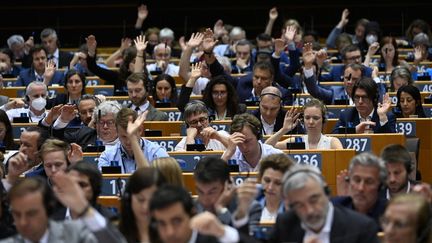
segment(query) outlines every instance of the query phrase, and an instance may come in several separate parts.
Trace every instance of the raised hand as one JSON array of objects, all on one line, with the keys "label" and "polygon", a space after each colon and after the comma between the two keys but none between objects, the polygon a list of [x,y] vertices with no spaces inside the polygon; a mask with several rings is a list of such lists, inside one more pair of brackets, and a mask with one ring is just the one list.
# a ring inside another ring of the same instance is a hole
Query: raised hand
[{"label": "raised hand", "polygon": [[232,199],[236,192],[236,186],[231,183],[230,183],[227,181],[225,181],[224,189],[223,191],[217,200],[214,206],[214,208],[216,211],[217,212],[221,209],[227,206],[232,200]]},{"label": "raised hand", "polygon": [[342,13],[340,22],[342,26],[342,27],[346,25],[349,21],[348,17],[349,13],[349,10],[348,9],[344,9]]},{"label": "raised hand", "polygon": [[94,57],[95,53],[96,53],[96,49],[97,45],[96,39],[94,35],[89,35],[86,39],[86,43],[88,50],[88,52],[89,56]]},{"label": "raised hand", "polygon": [[197,80],[201,75],[201,71],[203,63],[201,62],[196,63],[191,65],[190,79]]},{"label": "raised hand", "polygon": [[148,10],[146,5],[142,4],[138,7],[138,13],[137,11],[138,17],[138,19],[143,20],[145,20],[147,18],[148,14]]},{"label": "raised hand", "polygon": [[238,206],[235,215],[236,219],[240,219],[245,217],[252,202],[256,197],[258,193],[258,191],[256,187],[256,178],[247,178],[237,189]]},{"label": "raised hand", "polygon": [[179,39],[179,44],[183,52],[187,47],[187,44],[185,40],[185,37],[183,36],[182,35]]},{"label": "raised hand", "polygon": [[420,62],[423,58],[423,52],[425,52],[425,48],[424,47],[420,45],[421,46],[416,46],[414,49],[414,60],[418,62]]},{"label": "raised hand", "polygon": [[367,55],[371,56],[374,55],[375,55],[375,54],[380,47],[379,43],[377,42],[375,42],[371,44],[368,49]]},{"label": "raised hand", "polygon": [[8,164],[8,173],[7,177],[8,181],[12,184],[18,179],[20,175],[29,169],[30,163],[29,164],[27,155],[22,152],[19,152],[19,153],[9,159]]},{"label": "raised hand", "polygon": [[286,46],[285,40],[281,38],[279,38],[274,40],[275,52],[279,57],[280,55],[284,50]]},{"label": "raised hand", "polygon": [[202,43],[204,36],[205,35],[199,32],[198,32],[196,33],[192,33],[191,37],[187,43],[187,46],[191,48],[195,48],[199,46]]},{"label": "raised hand", "polygon": [[388,93],[387,93],[383,96],[383,100],[382,103],[378,103],[378,105],[377,112],[380,117],[382,116],[386,116],[386,113],[390,110],[391,106],[391,101]]},{"label": "raised hand", "polygon": [[290,110],[286,112],[282,129],[284,129],[285,133],[292,130],[297,126],[298,122],[298,118],[300,114],[296,108],[292,107],[291,108]]},{"label": "raised hand", "polygon": [[50,60],[46,62],[44,76],[44,81],[46,81],[47,86],[52,79],[55,73],[56,69],[55,62],[52,60]]},{"label": "raised hand", "polygon": [[78,184],[78,182],[72,178],[72,176],[66,174],[62,171],[59,171],[51,178],[53,182],[53,190],[58,200],[66,207],[70,208],[72,212],[78,214],[82,214],[89,204],[85,197],[84,191],[82,189]]},{"label": "raised hand", "polygon": [[349,180],[347,180],[348,178],[348,172],[345,168],[345,170],[340,171],[336,178],[337,183],[336,186],[337,191],[336,192],[338,196],[347,196],[349,192]]},{"label": "raised hand", "polygon": [[312,43],[305,43],[303,49],[303,53],[302,55],[303,61],[305,68],[309,68],[308,69],[312,67],[315,60],[316,56],[313,50],[312,49]]},{"label": "raised hand", "polygon": [[47,115],[45,119],[44,119],[47,124],[50,125],[59,117],[61,113],[61,109],[63,106],[63,104],[59,104],[51,108]]},{"label": "raised hand", "polygon": [[319,67],[323,66],[323,65],[325,61],[328,57],[328,55],[325,49],[323,49],[319,50],[316,54],[316,61]]},{"label": "raised hand", "polygon": [[219,20],[217,20],[214,26],[213,31],[216,38],[220,37],[223,34],[225,30],[223,22],[220,18]]},{"label": "raised hand", "polygon": [[143,35],[139,35],[139,37],[138,35],[134,41],[136,48],[139,53],[143,53],[141,52],[145,51],[146,47],[147,47],[148,41],[145,40],[145,36]]},{"label": "raised hand", "polygon": [[65,123],[67,123],[74,119],[75,118],[77,113],[76,106],[71,104],[65,104],[67,105],[63,105],[61,108],[60,120]]},{"label": "raised hand", "polygon": [[121,41],[120,50],[122,51],[130,47],[132,43],[132,40],[130,38],[126,37],[124,38],[122,38]]},{"label": "raised hand", "polygon": [[362,121],[364,122],[360,122],[356,127],[356,133],[365,133],[366,130],[370,130],[372,129],[371,127],[376,125],[376,123],[372,121]]},{"label": "raised hand", "polygon": [[34,40],[33,36],[30,36],[24,44],[25,52],[25,53],[29,53],[28,52],[34,45]]},{"label": "raised hand", "polygon": [[288,43],[293,42],[296,35],[297,29],[294,25],[290,25],[286,27],[286,32],[285,30],[284,36]]},{"label": "raised hand", "polygon": [[209,52],[213,51],[213,49],[217,43],[218,41],[214,39],[213,33],[211,29],[207,28],[204,34],[203,43],[203,48],[205,52]]},{"label": "raised hand", "polygon": [[71,148],[69,152],[68,153],[68,158],[71,163],[74,164],[82,160],[83,158],[83,152],[81,146],[75,143],[71,143]]},{"label": "raised hand", "polygon": [[[133,120],[132,116],[129,117],[127,129],[127,133],[130,139],[135,139],[134,136],[137,136],[137,134],[139,130],[142,126],[145,120],[148,113],[148,110],[146,110],[146,111],[139,115],[135,121],[133,123],[132,120]],[[138,135],[139,137],[139,134]]]},{"label": "raised hand", "polygon": [[278,12],[276,7],[274,7],[270,9],[269,14],[269,19],[274,21],[275,20],[276,20],[278,16]]}]

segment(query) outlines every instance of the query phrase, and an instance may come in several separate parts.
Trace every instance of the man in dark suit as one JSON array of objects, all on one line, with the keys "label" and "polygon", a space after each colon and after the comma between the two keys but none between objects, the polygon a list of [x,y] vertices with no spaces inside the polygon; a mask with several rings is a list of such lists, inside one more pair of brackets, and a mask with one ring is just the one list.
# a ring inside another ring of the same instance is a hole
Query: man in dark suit
[{"label": "man in dark suit", "polygon": [[86,199],[83,191],[72,177],[59,172],[54,179],[55,183],[55,187],[54,191],[58,200],[66,206],[82,220],[58,222],[49,219],[55,204],[55,200],[50,189],[44,181],[37,178],[27,178],[20,181],[11,188],[9,195],[11,208],[18,234],[2,241],[7,243],[30,242],[46,242],[50,243],[59,242],[127,242],[124,238],[115,228],[108,225],[107,220],[94,209]]},{"label": "man in dark suit", "polygon": [[[237,230],[227,225],[223,225],[210,213],[199,214],[195,216],[195,209],[193,201],[189,193],[184,188],[172,185],[163,185],[154,193],[150,202],[150,211],[155,222],[159,236],[162,242],[167,243],[181,243],[185,242],[202,243],[231,242],[253,242],[253,238],[249,240],[247,236],[242,234],[238,234]],[[212,230],[204,225],[208,225],[213,228],[217,228],[216,230]],[[207,231],[216,231],[216,233],[211,233]],[[208,234],[208,235],[202,234],[198,231]],[[228,241],[224,239],[235,239]],[[194,216],[199,217],[194,220]],[[203,228],[208,230],[203,230]]]},{"label": "man in dark suit", "polygon": [[356,107],[346,109],[340,113],[339,119],[333,130],[333,133],[343,132],[344,129],[337,129],[341,127],[355,127],[357,133],[368,133],[372,131],[375,133],[395,133],[396,120],[394,115],[389,111],[391,107],[391,102],[388,93],[384,95],[382,104],[378,102],[379,98],[378,85],[370,78],[364,77],[354,84],[351,96]]},{"label": "man in dark suit", "polygon": [[130,108],[138,113],[138,115],[142,114],[144,111],[148,110],[146,118],[147,121],[164,121],[168,120],[168,115],[164,112],[159,111],[152,106],[148,100],[148,81],[144,74],[140,73],[133,73],[126,79],[129,98],[131,102],[126,108]]},{"label": "man in dark suit", "polygon": [[[331,73],[320,75],[319,80],[322,81],[342,81],[345,68],[345,65],[349,64],[354,63],[361,65],[362,59],[361,52],[358,46],[356,45],[350,45],[341,50],[341,54],[343,58],[343,63],[344,65],[339,65],[333,66],[330,72]],[[364,71],[364,76],[369,77],[373,76],[372,75],[372,69],[368,67],[364,66],[363,65]]]},{"label": "man in dark suit", "polygon": [[314,239],[318,242],[378,242],[377,234],[378,228],[376,224],[370,219],[351,210],[338,207],[333,205],[329,200],[325,182],[319,170],[314,167],[303,165],[299,165],[291,168],[284,176],[282,189],[286,203],[289,203],[291,210],[279,215],[275,224],[273,233],[269,242],[305,242],[306,239],[310,240]]},{"label": "man in dark suit", "polygon": [[[57,84],[63,84],[64,80],[62,79],[64,78],[63,73],[56,70],[52,73],[48,74],[46,71],[47,63],[47,52],[43,46],[36,45],[30,49],[29,55],[31,58],[31,64],[32,62],[31,68],[25,69],[20,72],[18,80],[14,84],[14,86],[26,86],[33,81],[37,81],[46,82],[46,85]],[[45,80],[49,75],[50,80]]]},{"label": "man in dark suit", "polygon": [[278,84],[274,83],[275,71],[273,67],[271,62],[262,61],[255,64],[253,68],[253,73],[240,78],[237,85],[237,93],[239,98],[239,102],[244,103],[249,101],[253,103],[254,102],[258,102],[260,96],[263,89],[272,85],[276,87],[281,91],[284,104],[291,105],[293,100],[291,92],[282,87]]},{"label": "man in dark suit", "polygon": [[68,68],[73,57],[73,54],[69,52],[61,51],[58,49],[59,42],[57,34],[55,30],[50,28],[46,28],[41,31],[40,37],[42,44],[47,51],[47,54],[48,60],[53,60],[56,65],[57,68]]}]

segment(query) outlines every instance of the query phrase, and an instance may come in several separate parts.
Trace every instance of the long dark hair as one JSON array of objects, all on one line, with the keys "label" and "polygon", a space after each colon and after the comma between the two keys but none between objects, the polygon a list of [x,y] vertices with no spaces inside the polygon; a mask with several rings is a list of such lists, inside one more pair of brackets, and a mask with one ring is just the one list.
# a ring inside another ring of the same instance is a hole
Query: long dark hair
[{"label": "long dark hair", "polygon": [[[418,88],[412,85],[405,85],[398,89],[397,94],[397,102],[396,107],[401,111],[400,97],[402,92],[408,93],[408,94],[412,96],[416,103],[415,115],[416,115],[420,118],[425,118],[426,116],[423,109],[420,91],[419,92]],[[396,114],[397,118],[402,118],[403,116],[402,112],[399,113],[401,114]]]},{"label": "long dark hair", "polygon": [[82,84],[81,96],[85,94],[86,80],[86,78],[84,74],[75,69],[71,69],[69,70],[68,70],[64,77],[64,85],[65,91],[68,95],[67,85],[68,81],[72,76],[77,75],[78,75],[81,80]]},{"label": "long dark hair", "polygon": [[171,94],[169,98],[171,104],[176,104],[177,102],[177,91],[175,79],[170,75],[166,74],[160,74],[154,79],[151,92],[153,99],[153,100],[156,104],[156,101],[160,101],[158,97],[157,96],[157,88],[156,90],[157,83],[163,80],[165,80],[170,84],[171,88]]},{"label": "long dark hair", "polygon": [[15,149],[16,146],[13,140],[12,126],[8,117],[5,111],[1,110],[0,111],[0,122],[4,123],[6,131],[5,132],[5,136],[3,141],[3,145],[9,150],[10,149]]},{"label": "long dark hair", "polygon": [[[399,66],[399,54],[397,46],[396,39],[393,37],[387,36],[382,39],[380,44],[381,48],[385,45],[387,44],[391,44],[394,48],[394,53],[395,51],[394,57],[392,61],[392,64],[395,68],[398,64]],[[385,63],[383,56],[381,51],[380,54],[380,63],[386,64]]]},{"label": "long dark hair", "polygon": [[222,84],[226,86],[227,92],[227,112],[226,116],[228,117],[232,117],[237,114],[239,113],[239,105],[238,96],[236,91],[233,85],[229,82],[222,76],[220,75],[221,76],[216,76],[212,78],[210,82],[207,85],[204,91],[203,97],[203,101],[211,110],[215,111],[215,104],[212,95],[213,87],[218,84]]},{"label": "long dark hair", "polygon": [[[139,237],[139,233],[137,224],[132,208],[132,194],[136,194],[140,192],[145,189],[155,186],[159,187],[161,185],[165,183],[165,179],[163,177],[156,169],[152,168],[140,168],[133,173],[129,179],[124,192],[123,196],[121,200],[121,213],[120,217],[119,228],[120,232],[124,235],[128,242],[137,242]],[[149,234],[151,239],[156,238],[158,233],[151,228],[149,223]]]}]

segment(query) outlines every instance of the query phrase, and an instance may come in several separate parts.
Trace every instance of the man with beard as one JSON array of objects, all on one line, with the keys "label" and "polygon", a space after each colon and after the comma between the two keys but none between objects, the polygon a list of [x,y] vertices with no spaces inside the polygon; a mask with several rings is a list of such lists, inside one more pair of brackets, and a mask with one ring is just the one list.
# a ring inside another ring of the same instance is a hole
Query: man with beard
[{"label": "man with beard", "polygon": [[148,121],[164,121],[168,120],[167,113],[156,110],[150,103],[147,98],[148,94],[147,90],[148,86],[147,84],[148,82],[147,78],[144,74],[140,73],[132,73],[127,79],[127,84],[128,94],[129,98],[132,103],[127,107],[136,111],[139,115],[148,110],[148,113],[146,119]]},{"label": "man with beard", "polygon": [[388,200],[399,194],[403,194],[411,192],[415,182],[410,180],[409,176],[412,171],[411,157],[408,150],[404,146],[397,144],[392,144],[387,146],[383,149],[381,153],[381,157],[384,161],[387,169],[388,174],[385,193],[385,196]]},{"label": "man with beard", "polygon": [[374,219],[379,225],[379,219],[385,210],[386,200],[385,198],[380,197],[380,191],[386,182],[387,174],[386,168],[382,159],[370,153],[366,152],[355,156],[351,159],[348,171],[348,196],[342,196],[333,198],[332,200],[335,205],[340,205],[349,208],[366,215]]},{"label": "man with beard", "polygon": [[204,144],[207,150],[225,150],[226,146],[227,146],[229,134],[225,131],[217,131],[210,126],[209,125],[209,112],[204,102],[200,101],[190,101],[186,106],[183,115],[187,126],[186,133],[187,136],[182,139],[175,147],[175,151],[186,151],[186,144],[195,144],[200,143]]},{"label": "man with beard", "polygon": [[305,165],[298,165],[293,167],[284,175],[282,187],[285,203],[288,204],[291,210],[279,215],[276,222],[273,233],[269,242],[378,242],[377,234],[378,228],[376,224],[370,219],[351,210],[334,205],[330,202],[327,194],[328,190],[325,182],[319,170],[314,167]]}]

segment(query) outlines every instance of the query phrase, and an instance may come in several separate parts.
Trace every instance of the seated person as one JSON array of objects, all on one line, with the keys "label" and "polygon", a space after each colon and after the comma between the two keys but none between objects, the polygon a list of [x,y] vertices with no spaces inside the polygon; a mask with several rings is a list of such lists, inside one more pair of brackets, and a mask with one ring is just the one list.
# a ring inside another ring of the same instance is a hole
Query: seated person
[{"label": "seated person", "polygon": [[413,85],[405,85],[398,89],[397,94],[397,101],[396,106],[393,110],[394,115],[398,118],[408,118],[412,117],[425,118],[427,117],[423,108],[421,94],[417,87]]},{"label": "seated person", "polygon": [[[116,117],[115,122],[119,140],[115,145],[106,149],[101,155],[98,160],[98,166],[100,170],[104,167],[109,166],[115,166],[111,163],[116,162],[121,168],[121,173],[133,173],[137,168],[137,163],[134,157],[130,137],[127,132],[127,128],[131,116],[132,118],[132,122],[136,120],[138,116],[136,112],[128,108],[122,108],[118,113]],[[149,141],[146,139],[140,137],[143,132],[143,125],[135,132],[134,136],[137,140],[146,160],[151,164],[154,159],[162,157],[169,157],[165,149],[158,145],[157,143]],[[145,117],[147,112],[140,115]]]},{"label": "seated person", "polygon": [[[26,88],[24,101],[12,101],[5,105],[0,108],[5,110],[8,116],[10,121],[12,122],[14,117],[28,117],[30,123],[37,123],[41,120],[46,116],[48,112],[45,108],[47,101],[48,92],[47,87],[43,82],[37,81],[32,81]],[[27,108],[24,107],[24,102],[28,105],[30,106]]]},{"label": "seated person", "polygon": [[[305,144],[305,149],[344,149],[339,139],[335,137],[325,136],[322,132],[327,119],[326,116],[327,111],[325,105],[320,100],[312,99],[303,106],[303,122],[306,128],[307,134],[301,136],[302,140]],[[284,134],[295,127],[298,122],[299,113],[295,114],[296,112],[292,109],[286,114],[283,128],[266,140],[265,144],[269,144],[279,149],[289,149],[288,143],[296,142],[294,136],[281,141],[279,141]]]},{"label": "seated person", "polygon": [[0,48],[0,75],[4,78],[16,78],[19,74],[21,70],[22,69],[14,64],[15,59],[14,58],[13,53],[10,49],[6,48],[2,48],[1,50]]},{"label": "seated person", "polygon": [[[205,157],[198,162],[194,170],[194,174],[195,186],[197,191],[198,197],[196,198],[195,205],[198,213],[206,211],[210,212],[216,215],[223,224],[232,225],[235,227],[242,227],[241,222],[232,219],[233,214],[239,205],[239,200],[235,192],[235,186],[231,180],[229,167],[226,162],[219,158],[215,157]],[[248,216],[250,221],[254,222],[259,221],[261,213],[261,208],[258,202],[254,201],[248,208],[249,215]]]},{"label": "seated person", "polygon": [[80,100],[81,96],[85,94],[85,87],[86,85],[85,80],[86,82],[85,76],[75,69],[70,69],[72,70],[67,71],[65,75],[65,79],[64,83],[65,93],[58,93],[55,98],[49,99],[46,108],[49,109],[59,104],[78,104],[79,100]]},{"label": "seated person", "polygon": [[383,103],[378,103],[378,85],[371,78],[363,77],[353,87],[352,94],[351,96],[355,104],[355,107],[345,109],[340,115],[339,119],[333,130],[333,133],[338,133],[339,127],[355,127],[357,133],[367,133],[372,131],[375,133],[395,133],[395,118],[393,114],[388,112],[391,107],[391,102],[387,93],[383,98]]},{"label": "seated person", "polygon": [[258,202],[261,204],[262,210],[260,221],[263,222],[275,222],[277,215],[286,211],[286,207],[284,204],[282,194],[282,187],[281,189],[283,175],[291,168],[295,163],[292,158],[284,154],[275,154],[267,156],[260,161],[261,165],[258,175],[258,182],[260,182],[262,186],[261,194],[258,197]]},{"label": "seated person", "polygon": [[255,171],[255,172],[259,171],[260,166],[259,161],[263,158],[271,154],[278,154],[284,152],[271,146],[261,142],[261,126],[259,120],[251,114],[245,113],[244,114],[236,115],[233,120],[230,129],[230,134],[228,145],[226,150],[222,156],[222,159],[226,161],[230,160],[234,160],[238,163],[240,172]]},{"label": "seated person", "polygon": [[177,103],[178,97],[176,96],[178,96],[175,79],[171,76],[167,74],[160,74],[154,79],[153,83],[154,87],[152,87],[152,91],[151,93],[153,101],[152,105],[156,107],[158,103],[169,103],[170,107],[175,107]]},{"label": "seated person", "polygon": [[237,74],[241,74],[245,73],[252,72],[253,64],[252,55],[251,57],[252,44],[247,40],[240,40],[235,46],[236,52],[235,50],[236,60],[232,61],[231,65],[232,69],[232,73]]},{"label": "seated person", "polygon": [[191,101],[186,105],[185,110],[183,114],[187,128],[186,131],[186,136],[175,146],[175,151],[186,151],[187,144],[196,144],[200,143],[204,144],[207,150],[225,150],[228,143],[229,134],[224,131],[217,131],[210,126],[209,125],[209,113],[204,102],[200,101]]},{"label": "seated person", "polygon": [[[271,135],[277,133],[283,126],[286,111],[283,110],[282,103],[283,103],[281,93],[279,89],[273,86],[269,86],[264,88],[260,96],[259,107],[257,110],[251,111],[253,115],[260,120],[261,124],[262,131],[264,135]],[[299,124],[293,127],[288,133],[304,133],[303,127]]]},{"label": "seated person", "polygon": [[394,92],[398,92],[399,88],[405,85],[412,85],[414,82],[412,75],[410,71],[407,67],[403,66],[396,66],[398,67],[394,68],[390,75],[390,84],[389,91]]},{"label": "seated person", "polygon": [[55,66],[52,62],[48,62],[47,57],[47,52],[44,47],[37,45],[30,49],[29,54],[31,58],[31,64],[32,62],[31,68],[22,70],[19,75],[19,79],[15,82],[15,86],[26,86],[30,83],[34,81],[38,81],[43,82],[47,85],[56,84],[63,84],[63,75],[61,72],[57,71]]},{"label": "seated person", "polygon": [[430,203],[421,195],[410,193],[412,194],[400,195],[389,201],[384,214],[381,220],[381,225],[384,234],[383,243],[406,242],[419,242],[423,243],[430,242],[432,237],[430,222],[432,215],[430,208]]},{"label": "seated person", "polygon": [[179,66],[176,65],[172,63],[170,63],[171,55],[171,47],[166,45],[166,43],[160,43],[154,47],[154,50],[153,55],[156,62],[151,64],[149,64],[146,66],[149,73],[153,75],[153,72],[161,72],[156,74],[159,74],[164,73],[173,76],[178,76],[179,74]]},{"label": "seated person", "polygon": [[379,219],[383,214],[387,200],[382,195],[381,191],[386,183],[387,171],[383,160],[376,156],[368,152],[364,152],[352,158],[350,162],[347,175],[348,179],[342,182],[344,185],[338,182],[338,187],[341,186],[348,190],[345,191],[346,195],[332,198],[332,202],[336,205],[338,205],[352,209],[362,214],[366,215],[375,220],[376,223],[379,224]]},{"label": "seated person", "polygon": [[[332,68],[328,74],[323,74],[319,76],[319,81],[342,81],[344,76],[343,76],[345,68],[345,66],[352,63],[356,63],[361,65],[362,59],[361,52],[360,48],[356,45],[349,45],[344,48],[341,52],[341,54],[343,58],[343,64],[345,65],[341,65],[333,66]],[[368,67],[364,67],[364,76],[369,77],[373,76],[372,75],[372,69]]]}]

